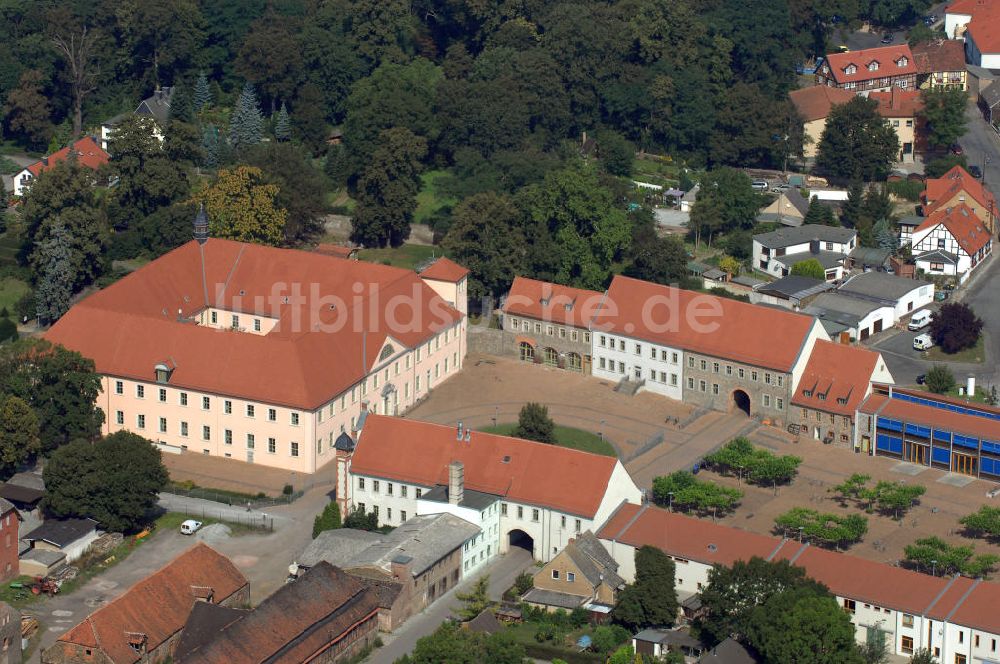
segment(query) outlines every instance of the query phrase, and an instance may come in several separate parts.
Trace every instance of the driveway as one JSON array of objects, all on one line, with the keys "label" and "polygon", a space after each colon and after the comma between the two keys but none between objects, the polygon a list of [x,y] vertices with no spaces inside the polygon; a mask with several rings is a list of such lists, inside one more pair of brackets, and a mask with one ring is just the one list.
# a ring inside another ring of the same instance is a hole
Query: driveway
[{"label": "driveway", "polygon": [[534,566],[530,553],[520,548],[513,547],[508,553],[496,559],[482,570],[451,590],[419,614],[406,621],[403,626],[390,635],[381,635],[385,645],[374,652],[366,661],[372,664],[392,664],[395,660],[412,651],[418,639],[432,633],[447,619],[453,615],[453,610],[462,604],[454,597],[459,592],[467,592],[479,577],[488,574],[490,595],[494,600],[499,600],[503,592],[512,586],[517,576],[526,569]]}]

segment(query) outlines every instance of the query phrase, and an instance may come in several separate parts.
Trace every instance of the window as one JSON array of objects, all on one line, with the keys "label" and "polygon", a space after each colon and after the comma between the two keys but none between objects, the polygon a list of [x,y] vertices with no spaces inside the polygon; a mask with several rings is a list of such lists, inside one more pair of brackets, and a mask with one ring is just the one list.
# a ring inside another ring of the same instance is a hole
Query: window
[{"label": "window", "polygon": [[202,409],[205,410],[209,410],[210,408],[210,398],[206,396],[202,396]]},{"label": "window", "polygon": [[703,372],[707,370],[707,361],[703,359],[700,362],[700,368]]},{"label": "window", "polygon": [[255,435],[250,433],[246,434],[246,443],[247,449],[254,449],[255,445]]},{"label": "window", "polygon": [[185,406],[189,405],[188,404],[188,394],[185,392],[181,392],[179,395],[180,405]]},{"label": "window", "polygon": [[843,606],[844,610],[852,614],[856,613],[856,602],[851,599],[843,599]]},{"label": "window", "polygon": [[575,573],[571,572],[567,572],[566,577],[567,582],[571,583],[575,582]]},{"label": "window", "polygon": [[764,376],[764,380],[765,384],[770,385],[771,383],[771,375],[769,372],[765,372]]},{"label": "window", "polygon": [[183,437],[187,437],[189,434],[189,427],[187,422],[182,421],[180,425],[180,435]]},{"label": "window", "polygon": [[115,393],[119,395],[123,395],[124,388],[124,384],[123,381],[116,381],[115,386]]},{"label": "window", "polygon": [[218,317],[217,312],[213,311],[210,314],[210,320],[212,324],[217,324],[218,320]]},{"label": "window", "polygon": [[687,385],[688,389],[694,389],[694,380],[691,376],[687,380]]},{"label": "window", "polygon": [[394,493],[394,487],[392,483],[391,482],[387,482],[387,488],[386,486],[388,496],[392,496]]},{"label": "window", "polygon": [[671,386],[677,386],[677,381],[678,377],[677,374],[670,374],[670,382]]},{"label": "window", "polygon": [[581,533],[581,528],[582,524],[580,519],[576,519],[575,522],[575,532],[579,533],[580,531]]},{"label": "window", "polygon": [[751,374],[751,378],[754,382],[758,381],[758,372],[756,371],[752,371]]},{"label": "window", "polygon": [[519,519],[523,519],[523,507],[518,505],[517,510],[517,518]]},{"label": "window", "polygon": [[380,489],[380,481],[378,480],[374,480],[372,484],[372,489],[374,493],[379,493]]},{"label": "window", "polygon": [[232,412],[232,402],[228,400],[224,400],[224,413],[227,414],[231,414]]},{"label": "window", "polygon": [[552,579],[557,580],[560,578],[560,573],[557,569],[553,569],[551,573],[551,575]]},{"label": "window", "polygon": [[255,318],[254,320],[253,318],[253,328],[255,332],[260,332],[261,330],[261,323],[260,319]]},{"label": "window", "polygon": [[372,513],[377,517],[379,513],[379,506],[377,505],[373,505],[373,508]]},{"label": "window", "polygon": [[406,498],[408,493],[408,486],[406,485],[401,485],[400,488],[401,497]]},{"label": "window", "polygon": [[167,392],[165,388],[159,388],[158,393],[158,398],[160,402],[166,402],[167,400]]},{"label": "window", "polygon": [[124,425],[124,415],[123,411],[118,410],[120,411],[116,411],[116,423],[119,425]]},{"label": "window", "polygon": [[501,503],[501,515],[505,517],[507,516],[508,503]]},{"label": "window", "polygon": [[252,418],[255,416],[255,406],[251,404],[247,404],[246,407],[246,416]]},{"label": "window", "polygon": [[707,391],[707,382],[704,380],[700,380],[699,383],[699,389],[702,393]]},{"label": "window", "polygon": [[695,360],[693,356],[689,356],[688,360],[688,364],[689,368],[694,368],[695,364]]},{"label": "window", "polygon": [[635,353],[636,355],[640,355],[641,353],[641,344],[636,343],[635,346]]},{"label": "window", "polygon": [[406,521],[407,519],[407,513],[405,510],[401,510],[400,513],[400,521],[401,523]]},{"label": "window", "polygon": [[620,339],[618,342],[619,351],[624,352],[625,350],[625,341]]},{"label": "window", "polygon": [[539,520],[540,513],[538,509],[534,508],[532,510],[532,521],[534,522],[538,522]]},{"label": "window", "polygon": [[269,407],[267,416],[268,420],[273,422],[276,421],[276,409],[272,408],[270,408]]},{"label": "window", "polygon": [[137,385],[136,388],[136,397],[140,399],[144,398],[144,386],[142,385]]},{"label": "window", "polygon": [[743,368],[739,368],[738,371],[738,376],[741,380],[745,378],[745,369]]},{"label": "window", "polygon": [[239,327],[239,317],[236,315],[232,315],[231,318],[231,325],[232,329],[238,329]]},{"label": "window", "polygon": [[599,360],[599,366],[601,370],[606,369],[606,360],[604,357],[600,357]]},{"label": "window", "polygon": [[211,427],[206,425],[202,427],[202,438],[207,441],[211,439]]},{"label": "window", "polygon": [[770,407],[770,403],[771,399],[770,395],[765,394],[762,399],[764,408],[765,407]]},{"label": "window", "polygon": [[145,415],[141,414],[137,415],[137,428],[140,429],[144,429],[145,427]]},{"label": "window", "polygon": [[[965,655],[963,654],[956,654],[955,657],[955,664],[967,664],[967,659]],[[961,635],[961,631],[959,634]]]},{"label": "window", "polygon": [[167,421],[165,417],[160,417],[158,423],[158,429],[160,433],[167,433]]},{"label": "window", "polygon": [[392,520],[392,511],[391,507],[386,509],[386,518],[387,522]]},{"label": "window", "polygon": [[299,444],[296,442],[292,442],[290,448],[290,455],[293,457],[299,457]]},{"label": "window", "polygon": [[913,654],[913,638],[909,636],[902,636],[901,640],[900,649],[902,653],[907,654]]},{"label": "window", "polygon": [[300,421],[300,417],[299,413],[295,412],[291,413],[291,424],[294,426],[298,426]]},{"label": "window", "polygon": [[964,643],[964,631],[959,630],[958,635],[958,640],[959,644]]},{"label": "window", "polygon": [[712,388],[713,394],[718,395],[720,392],[720,388],[719,384],[715,383],[713,383]]},{"label": "window", "polygon": [[719,373],[720,369],[720,365],[718,362],[714,362],[713,365],[713,373]]},{"label": "window", "polygon": [[358,489],[360,490],[364,490],[365,488],[365,478],[363,477],[359,477],[358,480]]},{"label": "window", "polygon": [[783,399],[781,398],[777,398],[776,401],[776,409],[779,410],[783,410]]},{"label": "window", "polygon": [[232,444],[233,434],[231,430],[227,429],[224,432],[224,442],[227,446]]},{"label": "window", "polygon": [[733,372],[733,368],[732,365],[726,365],[726,371],[725,371],[727,376],[732,376]]}]

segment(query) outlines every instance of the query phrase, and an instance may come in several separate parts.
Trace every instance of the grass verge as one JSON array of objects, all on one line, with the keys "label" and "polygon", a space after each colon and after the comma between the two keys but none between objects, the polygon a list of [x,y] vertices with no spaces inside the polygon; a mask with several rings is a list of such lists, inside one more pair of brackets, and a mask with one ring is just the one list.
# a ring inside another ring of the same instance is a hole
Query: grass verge
[{"label": "grass verge", "polygon": [[435,255],[440,255],[441,251],[438,247],[424,245],[405,244],[396,248],[369,248],[360,250],[358,255],[361,260],[389,265],[409,269],[414,269],[420,264],[426,261]]},{"label": "grass verge", "polygon": [[[597,435],[580,429],[558,425],[555,425],[555,435],[558,445],[587,452],[608,456],[617,457],[616,452],[611,444]],[[511,436],[518,425],[514,423],[506,423],[481,429],[485,432]]]},{"label": "grass verge", "polygon": [[30,290],[29,284],[23,280],[13,277],[0,278],[0,311],[6,307],[13,321],[16,317],[14,313],[16,303]]},{"label": "grass verge", "polygon": [[459,201],[455,198],[444,196],[437,190],[437,182],[441,177],[449,175],[446,170],[432,170],[421,175],[421,189],[417,196],[417,207],[414,213],[414,222],[419,223],[426,223],[430,217],[443,208],[453,206]]},{"label": "grass verge", "polygon": [[974,347],[952,354],[945,353],[939,346],[935,346],[923,353],[923,358],[928,361],[935,362],[976,363],[981,363],[985,360],[984,337],[981,334]]}]

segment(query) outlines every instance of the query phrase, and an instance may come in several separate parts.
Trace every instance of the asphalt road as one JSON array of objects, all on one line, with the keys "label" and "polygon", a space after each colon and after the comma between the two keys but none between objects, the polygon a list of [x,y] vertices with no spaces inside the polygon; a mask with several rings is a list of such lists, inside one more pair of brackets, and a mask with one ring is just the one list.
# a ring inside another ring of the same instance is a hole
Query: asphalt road
[{"label": "asphalt road", "polygon": [[[842,30],[837,30],[832,33],[831,44],[833,48],[843,45],[848,47],[851,51],[883,46],[881,40],[886,31],[876,29],[871,32],[846,32]],[[940,27],[943,22],[945,7],[951,3],[945,2],[935,4],[922,14],[919,20],[928,15],[937,15],[938,21],[933,27]],[[893,44],[906,43],[906,35],[909,28],[892,31]]]}]

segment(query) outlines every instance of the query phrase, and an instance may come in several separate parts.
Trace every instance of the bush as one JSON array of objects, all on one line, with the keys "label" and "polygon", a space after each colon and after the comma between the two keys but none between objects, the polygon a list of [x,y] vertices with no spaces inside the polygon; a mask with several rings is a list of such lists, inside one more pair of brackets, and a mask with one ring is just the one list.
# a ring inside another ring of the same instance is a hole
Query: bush
[{"label": "bush", "polygon": [[18,338],[18,333],[16,323],[5,317],[0,319],[0,343],[10,340],[15,342]]},{"label": "bush", "polygon": [[534,637],[537,642],[541,643],[554,640],[556,631],[554,625],[550,623],[542,623],[537,627]]},{"label": "bush", "polygon": [[515,579],[514,588],[518,596],[522,596],[534,587],[533,584],[533,575],[526,573],[522,573]]},{"label": "bush", "polygon": [[618,625],[602,626],[596,628],[593,633],[592,640],[592,649],[596,652],[605,654],[609,654],[615,650],[620,645],[628,640],[630,636],[629,631]]},{"label": "bush", "polygon": [[960,302],[944,304],[931,322],[930,333],[935,343],[940,346],[942,351],[949,354],[953,354],[965,349],[974,347],[978,341],[983,327],[983,322],[972,310],[968,305]]},{"label": "bush", "polygon": [[926,373],[925,382],[929,391],[939,394],[945,394],[955,388],[956,382],[955,378],[951,371],[944,365],[936,364]]},{"label": "bush", "polygon": [[283,488],[282,493],[283,495],[288,496],[292,495],[294,491],[293,486],[290,484],[286,484]]},{"label": "bush", "polygon": [[898,197],[910,201],[919,202],[921,193],[925,187],[922,181],[905,179],[888,183],[888,189],[890,193]]}]

